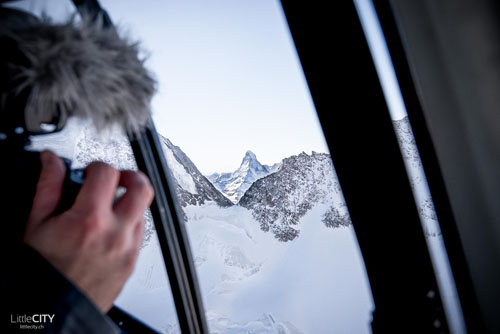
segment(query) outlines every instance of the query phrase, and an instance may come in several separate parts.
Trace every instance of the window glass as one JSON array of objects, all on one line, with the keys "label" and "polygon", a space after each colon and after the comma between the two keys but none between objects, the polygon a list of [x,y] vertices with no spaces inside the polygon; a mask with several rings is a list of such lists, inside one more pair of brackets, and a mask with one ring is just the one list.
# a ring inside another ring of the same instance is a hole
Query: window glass
[{"label": "window glass", "polygon": [[[371,313],[374,307],[366,273],[355,235],[335,172],[279,1],[141,1],[110,1],[100,1],[116,25],[140,42],[145,54],[150,54],[146,64],[157,77],[159,85],[153,104],[154,120],[160,135],[167,162],[176,182],[176,188],[191,246],[209,327],[212,333],[364,333],[370,331]],[[155,308],[136,294],[122,302]],[[168,310],[162,310],[153,316],[168,317]]]},{"label": "window glass", "polygon": [[[156,330],[165,333],[179,333],[179,328],[169,283],[152,217],[148,209],[145,214],[145,222],[144,237],[134,271],[124,287],[115,304]],[[88,123],[73,119],[71,119],[61,133],[33,137],[31,149],[40,151],[48,148],[61,156],[71,159],[73,168],[83,168],[92,162],[97,161],[105,162],[118,169],[125,169],[138,170],[135,161],[128,139],[121,132],[115,131],[99,133]]]},{"label": "window glass", "polygon": [[[139,41],[145,55],[149,55],[146,64],[157,77],[159,85],[153,104],[154,117],[168,165],[175,179],[179,203],[182,207],[210,331],[216,333],[324,333],[369,333],[373,302],[363,262],[346,206],[279,1],[245,1],[239,0],[179,2],[175,1],[109,1],[100,1],[121,32]],[[162,333],[179,333],[170,289],[153,224],[148,216],[145,237],[135,270],[118,299],[117,304]],[[72,159],[75,169],[97,159],[107,162],[118,168],[135,168],[135,162],[125,138],[113,132],[101,137],[87,124],[71,121],[62,133],[34,139],[34,149],[51,148],[59,154]]]}]

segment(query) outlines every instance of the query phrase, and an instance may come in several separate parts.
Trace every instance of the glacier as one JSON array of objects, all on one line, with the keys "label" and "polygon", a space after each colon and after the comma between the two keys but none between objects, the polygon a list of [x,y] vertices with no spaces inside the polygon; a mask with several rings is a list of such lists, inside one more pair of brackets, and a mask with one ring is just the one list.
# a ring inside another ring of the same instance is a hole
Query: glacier
[{"label": "glacier", "polygon": [[[326,205],[321,203],[303,217],[301,237],[287,243],[279,242],[272,235],[261,230],[249,210],[239,206],[222,208],[212,203],[199,206],[189,206],[185,208],[188,219],[186,225],[193,254],[210,332],[219,333],[369,333],[373,303],[363,263],[352,226],[333,229],[326,228],[321,222],[321,215]],[[170,292],[157,241],[153,239],[141,253],[133,275],[127,283],[117,302],[133,314],[163,333],[176,333],[175,310],[172,304],[168,303]]]}]

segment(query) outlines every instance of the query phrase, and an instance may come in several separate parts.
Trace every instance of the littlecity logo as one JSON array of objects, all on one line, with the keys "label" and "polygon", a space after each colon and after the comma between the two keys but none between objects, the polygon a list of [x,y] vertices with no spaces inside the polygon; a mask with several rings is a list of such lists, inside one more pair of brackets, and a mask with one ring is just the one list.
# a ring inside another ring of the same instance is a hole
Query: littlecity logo
[{"label": "littlecity logo", "polygon": [[55,316],[55,314],[41,314],[25,315],[27,314],[21,315],[17,314],[15,315],[11,314],[11,324],[19,324],[19,329],[28,329],[33,330],[40,329],[44,329],[44,323],[52,323]]}]

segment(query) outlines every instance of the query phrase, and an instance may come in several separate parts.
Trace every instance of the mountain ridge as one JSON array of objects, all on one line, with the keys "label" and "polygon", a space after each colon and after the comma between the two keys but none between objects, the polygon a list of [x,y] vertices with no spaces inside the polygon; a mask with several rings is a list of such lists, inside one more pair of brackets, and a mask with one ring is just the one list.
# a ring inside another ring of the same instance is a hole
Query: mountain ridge
[{"label": "mountain ridge", "polygon": [[[181,204],[184,208],[188,205],[202,205],[209,201],[213,201],[222,207],[227,207],[233,205],[210,181],[200,172],[196,166],[182,150],[177,146],[173,145],[171,141],[162,135],[159,135],[161,141],[164,146],[164,152],[167,157],[167,161],[177,183],[177,190]],[[181,166],[184,170],[185,174],[182,173]]]},{"label": "mountain ridge", "polygon": [[279,170],[255,181],[244,194],[238,204],[252,211],[252,215],[259,223],[262,230],[266,232],[272,232],[278,241],[291,241],[299,236],[302,217],[319,203],[327,205],[322,215],[322,223],[327,227],[331,228],[350,225],[350,220],[332,162],[329,154],[313,152],[310,156],[304,152],[284,159],[281,164]]},{"label": "mountain ridge", "polygon": [[216,188],[233,203],[236,204],[244,194],[245,192],[255,181],[272,173],[278,168],[279,163],[270,166],[261,164],[258,160],[255,154],[251,150],[247,150],[238,169],[233,172],[213,173],[207,176],[207,177]]}]

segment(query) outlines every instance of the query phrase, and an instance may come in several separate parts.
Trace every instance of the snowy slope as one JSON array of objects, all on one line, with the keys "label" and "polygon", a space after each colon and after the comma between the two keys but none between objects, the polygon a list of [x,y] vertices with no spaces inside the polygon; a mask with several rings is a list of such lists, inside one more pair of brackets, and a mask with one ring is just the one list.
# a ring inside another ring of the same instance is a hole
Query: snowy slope
[{"label": "snowy slope", "polygon": [[70,159],[72,159],[74,155],[74,150],[77,138],[83,129],[80,123],[75,119],[69,119],[65,127],[58,133],[36,136],[31,137],[32,144],[31,149],[38,151],[42,151],[47,149],[53,151],[58,155]]},{"label": "snowy slope", "polygon": [[[209,182],[183,152],[166,138],[161,138],[164,152],[175,179],[180,201],[186,215],[186,223],[211,333],[368,333],[373,305],[362,261],[355,237],[329,155],[320,153],[301,154],[287,158],[272,167],[261,165],[253,153],[247,152],[239,169],[233,173],[218,174],[219,185],[230,186],[227,194],[241,205],[234,205]],[[150,220],[148,218],[147,241],[143,245],[135,271],[118,300],[118,304],[163,333],[179,333],[169,285],[163,265],[159,246]],[[91,128],[73,126],[63,133],[35,140],[34,149],[53,149],[58,153],[74,160],[74,167],[82,167],[94,160],[101,160],[120,168],[136,168],[132,153],[125,137],[112,135],[100,140]],[[420,166],[416,148],[407,119],[394,122],[408,166],[417,170]],[[427,223],[426,234],[430,236],[438,234],[431,223],[437,221],[430,197],[418,198],[421,215]],[[414,174],[411,181],[416,190],[423,186],[423,174]]]},{"label": "snowy slope", "polygon": [[200,205],[206,202],[214,202],[219,205],[225,207],[233,205],[230,201],[216,189],[212,183],[200,172],[194,164],[180,148],[172,144],[170,140],[160,135],[160,140],[167,159],[167,163],[178,185],[177,190],[181,204],[184,208],[187,205]]},{"label": "snowy slope", "polygon": [[[95,129],[87,123],[72,120],[62,132],[51,135],[34,137],[32,148],[36,150],[51,149],[61,156],[68,158],[73,161],[72,168],[82,168],[94,161],[102,161],[120,169],[137,169],[134,156],[127,138],[120,131],[111,131],[98,135]],[[179,199],[182,206],[190,204],[201,204],[212,201],[222,206],[229,206],[233,204],[216,189],[208,179],[202,175],[193,163],[178,146],[173,145],[167,138],[159,135],[168,166],[174,178]]]},{"label": "snowy slope", "polygon": [[[174,145],[167,139],[160,136],[160,141],[166,158],[167,164],[171,172],[176,183],[176,189],[180,203],[184,207],[189,204],[199,205],[209,201],[213,201],[222,206],[228,206],[232,205],[198,170],[188,157],[184,154],[180,148]],[[106,162],[119,168],[129,168],[136,169],[135,160],[130,146],[127,139],[123,136],[115,135],[109,138],[99,138],[92,128],[86,128],[80,135],[77,141],[74,155],[76,166],[84,166],[93,161],[98,160]]]},{"label": "snowy slope", "polygon": [[126,283],[120,294],[115,302],[116,305],[122,308],[158,331],[167,334],[179,334],[180,330],[177,321],[176,313],[170,286],[163,261],[159,243],[155,232],[150,242],[146,246],[142,248],[137,260],[135,269],[133,273]]},{"label": "snowy slope", "polygon": [[[187,206],[185,210],[188,218],[186,225],[194,258],[210,332],[223,334],[306,333],[368,333],[373,304],[363,263],[352,226],[333,229],[327,228],[321,221],[321,216],[327,208],[325,204],[318,205],[301,218],[302,229],[300,237],[288,243],[278,242],[272,234],[262,231],[249,210],[239,206],[223,208],[211,203],[199,206]],[[142,252],[132,278],[127,283],[125,291],[118,300],[118,304],[163,333],[178,333],[178,327],[175,321],[175,311],[169,299],[168,281],[165,275],[157,242],[151,242]]]},{"label": "snowy slope", "polygon": [[211,174],[208,178],[216,188],[234,203],[238,202],[248,188],[258,179],[264,177],[277,170],[279,164],[275,164],[271,166],[263,165],[258,161],[255,154],[249,150],[246,153],[238,169],[231,173],[217,173]]},{"label": "snowy slope", "polygon": [[284,159],[278,171],[258,180],[251,186],[240,200],[239,205],[249,209],[264,231],[271,231],[276,238],[281,241],[289,241],[295,239],[300,234],[301,224],[300,219],[317,204],[327,204],[320,220],[328,227],[349,226],[350,220],[341,192],[331,159],[328,154],[312,152],[311,156],[304,153]]}]

